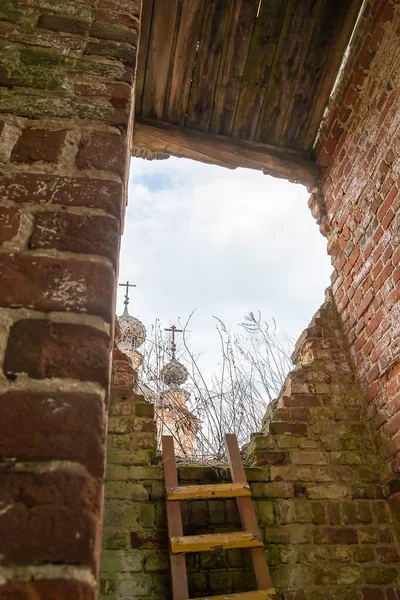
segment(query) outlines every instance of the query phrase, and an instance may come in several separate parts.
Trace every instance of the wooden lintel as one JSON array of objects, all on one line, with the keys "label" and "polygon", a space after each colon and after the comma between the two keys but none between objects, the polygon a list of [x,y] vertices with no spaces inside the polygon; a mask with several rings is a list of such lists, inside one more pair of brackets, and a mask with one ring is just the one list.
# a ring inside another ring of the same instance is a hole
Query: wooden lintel
[{"label": "wooden lintel", "polygon": [[137,120],[134,126],[133,137],[133,147],[157,153],[196,160],[233,169],[241,167],[259,170],[266,174],[285,179],[311,187],[315,185],[317,174],[315,161],[311,159],[309,154],[305,152],[282,148],[257,142],[242,140],[221,135],[205,133],[159,121],[151,120]]}]

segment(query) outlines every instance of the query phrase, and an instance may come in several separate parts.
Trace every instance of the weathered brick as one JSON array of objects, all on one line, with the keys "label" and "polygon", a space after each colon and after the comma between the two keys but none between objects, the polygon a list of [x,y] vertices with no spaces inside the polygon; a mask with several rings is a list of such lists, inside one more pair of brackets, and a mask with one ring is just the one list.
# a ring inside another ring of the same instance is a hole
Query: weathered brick
[{"label": "weathered brick", "polygon": [[101,133],[96,133],[85,134],[82,139],[76,160],[77,168],[84,169],[96,169],[113,171],[121,175],[125,173],[128,159],[126,141],[121,135]]},{"label": "weathered brick", "polygon": [[72,16],[43,13],[39,18],[38,25],[39,27],[59,32],[64,32],[83,35],[88,31],[89,21],[77,18]]},{"label": "weathered brick", "polygon": [[21,307],[26,306],[43,312],[60,311],[95,314],[102,317],[108,322],[112,321],[114,286],[114,273],[111,267],[101,263],[78,260],[43,257],[25,253],[9,255],[3,254],[0,258],[0,273],[4,282],[8,281],[10,285],[3,285],[0,289],[0,306],[9,307]]},{"label": "weathered brick", "polygon": [[84,96],[96,96],[94,97],[102,96],[108,99],[115,108],[127,109],[129,106],[131,98],[131,86],[126,83],[111,83],[79,81],[74,84],[74,89],[77,94]]},{"label": "weathered brick", "polygon": [[51,378],[70,378],[85,381],[95,381],[107,387],[109,376],[109,339],[108,335],[89,326],[67,323],[53,323],[47,320],[37,319],[24,319],[17,322],[11,327],[3,368],[4,372],[8,379],[15,379],[18,373],[25,373],[34,379]]},{"label": "weathered brick", "polygon": [[38,161],[42,161],[52,163],[56,163],[61,156],[62,150],[64,145],[67,132],[66,130],[55,130],[37,129],[31,128],[23,131],[12,153],[11,157],[14,162],[21,163],[32,163]]},{"label": "weathered brick", "polygon": [[154,405],[150,403],[145,403],[141,402],[143,403],[136,403],[134,409],[136,416],[140,417],[153,418],[154,418]]},{"label": "weathered brick", "polygon": [[88,43],[85,49],[85,54],[88,55],[100,56],[111,59],[118,58],[127,66],[135,70],[137,57],[137,50],[135,46],[106,40],[99,40],[91,39]]},{"label": "weathered brick", "polygon": [[357,544],[358,540],[357,530],[353,528],[347,527],[323,527],[325,528],[320,528],[314,531],[314,542],[317,544]]},{"label": "weathered brick", "polygon": [[120,234],[119,221],[110,217],[93,215],[89,216],[55,212],[41,212],[36,215],[34,227],[29,245],[33,249],[55,249],[59,251],[98,255],[109,258],[115,266],[118,255]]},{"label": "weathered brick", "polygon": [[[388,59],[388,49],[396,47],[399,38],[394,23],[398,16],[398,8],[393,4],[370,0],[355,35],[354,46],[345,69],[346,75],[338,87],[329,108],[329,114],[322,126],[320,139],[317,149],[317,161],[323,166],[321,186],[327,212],[330,218],[330,237],[344,241],[335,260],[336,271],[345,280],[338,280],[332,289],[342,318],[347,339],[355,362],[357,375],[365,387],[382,389],[380,418],[389,417],[386,407],[390,397],[380,377],[393,360],[393,322],[390,317],[391,307],[388,298],[393,285],[393,267],[399,262],[393,259],[399,242],[393,240],[396,218],[399,212],[397,142],[393,142],[397,126],[395,118],[400,106],[392,81],[387,85],[386,70],[391,71],[398,66],[398,58]],[[383,338],[382,322],[388,321],[387,338]],[[335,126],[339,135],[331,135]],[[340,138],[336,146],[331,140]],[[377,331],[379,339],[371,339]],[[384,424],[376,419],[376,426]]]},{"label": "weathered brick", "polygon": [[45,600],[49,598],[53,600],[69,600],[73,598],[75,600],[95,600],[96,596],[96,592],[95,588],[88,584],[77,581],[61,580],[54,579],[49,581],[44,579],[39,581],[17,582],[11,582],[0,585],[0,600]]},{"label": "weathered brick", "polygon": [[379,567],[369,566],[365,571],[365,577],[366,583],[371,584],[375,584],[388,585],[397,582],[397,569],[393,567]]},{"label": "weathered brick", "polygon": [[363,590],[363,600],[385,600],[384,591],[378,588],[368,588]]},{"label": "weathered brick", "polygon": [[101,499],[101,486],[94,478],[63,472],[35,475],[27,473],[12,473],[2,472],[0,476],[0,495],[3,504],[9,508],[0,515],[0,550],[4,561],[10,561],[17,564],[31,564],[37,562],[62,562],[94,566],[97,560],[96,550]]},{"label": "weathered brick", "polygon": [[101,477],[104,473],[104,452],[105,440],[103,403],[100,397],[94,394],[54,393],[28,393],[15,391],[0,395],[0,420],[3,425],[3,433],[0,440],[0,456],[4,461],[11,458],[21,461],[34,461],[61,460],[77,462],[83,464],[96,476]]},{"label": "weathered brick", "polygon": [[4,242],[8,241],[14,238],[17,234],[19,230],[21,218],[21,214],[20,210],[15,207],[5,206],[0,206],[0,244]]},{"label": "weathered brick", "polygon": [[15,173],[0,173],[0,196],[17,203],[31,202],[35,204],[50,204],[101,209],[120,220],[123,203],[123,192],[122,185],[119,181],[84,177],[74,177],[44,174],[19,172]]},{"label": "weathered brick", "polygon": [[113,22],[108,23],[100,21],[94,21],[90,27],[90,36],[93,37],[108,40],[113,40],[130,44],[137,44],[138,40],[138,31],[129,27]]},{"label": "weathered brick", "polygon": [[281,422],[270,422],[270,429],[271,433],[278,434],[288,434],[301,436],[299,435],[305,435],[307,431],[307,425],[300,423]]}]

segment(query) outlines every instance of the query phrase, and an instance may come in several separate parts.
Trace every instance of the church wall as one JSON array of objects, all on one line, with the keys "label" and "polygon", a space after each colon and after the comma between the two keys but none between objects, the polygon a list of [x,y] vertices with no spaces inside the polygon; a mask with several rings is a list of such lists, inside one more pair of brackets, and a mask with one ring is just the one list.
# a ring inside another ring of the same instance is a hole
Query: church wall
[{"label": "church wall", "polygon": [[[399,285],[400,271],[400,181],[399,136],[400,114],[400,4],[391,0],[368,0],[357,30],[347,64],[322,128],[318,149],[318,160],[322,182],[322,193],[311,196],[310,205],[320,224],[322,233],[328,238],[328,248],[335,269],[332,288],[357,374],[366,393],[369,418],[383,445],[394,473],[399,473],[400,427],[400,340],[399,333],[400,299]],[[398,483],[393,482],[393,493],[399,490]]]},{"label": "church wall", "polygon": [[101,542],[102,507],[106,433],[106,414],[110,365],[110,339],[113,325],[115,284],[120,234],[125,207],[133,92],[140,11],[140,0],[62,0],[5,0],[0,3],[0,204],[0,533],[0,599],[48,598],[94,600]]},{"label": "church wall", "polygon": [[[389,472],[385,470],[384,459],[375,444],[365,414],[364,398],[351,369],[338,315],[329,295],[327,301],[317,313],[297,344],[294,359],[296,367],[288,376],[280,397],[266,416],[262,430],[254,436],[247,449],[247,474],[278,600],[396,600],[400,593],[398,542],[395,519],[389,504]],[[118,371],[111,397],[103,549],[100,588],[100,600],[167,600],[171,598],[166,517],[162,466],[154,451],[156,436],[154,429],[153,406],[132,391],[129,363],[119,354],[114,369]],[[254,589],[254,582],[248,560],[248,551],[236,551],[195,554],[187,558],[191,598]],[[182,502],[184,534],[230,531],[240,528],[235,499]],[[181,484],[217,482],[226,479],[227,473],[223,469],[191,464],[178,467]]]}]

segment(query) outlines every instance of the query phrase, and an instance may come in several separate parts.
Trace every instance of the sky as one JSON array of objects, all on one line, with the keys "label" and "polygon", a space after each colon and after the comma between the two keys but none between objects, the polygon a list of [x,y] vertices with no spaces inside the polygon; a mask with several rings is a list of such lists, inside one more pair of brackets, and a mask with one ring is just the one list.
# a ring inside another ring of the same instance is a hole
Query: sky
[{"label": "sky", "polygon": [[[202,353],[206,370],[218,359],[218,339],[213,316],[217,316],[235,331],[247,313],[261,311],[264,319],[270,322],[274,317],[279,331],[295,338],[299,336],[323,301],[332,269],[326,250],[326,244],[307,205],[309,195],[304,187],[248,169],[230,170],[184,159],[172,158],[160,161],[131,160],[128,203],[120,262],[120,283],[128,280],[138,286],[130,291],[130,314],[138,318],[148,327],[158,318],[165,327],[175,324],[184,325],[191,312],[195,312],[190,324],[190,344],[194,351]],[[117,315],[123,311],[123,289],[119,287]]]}]

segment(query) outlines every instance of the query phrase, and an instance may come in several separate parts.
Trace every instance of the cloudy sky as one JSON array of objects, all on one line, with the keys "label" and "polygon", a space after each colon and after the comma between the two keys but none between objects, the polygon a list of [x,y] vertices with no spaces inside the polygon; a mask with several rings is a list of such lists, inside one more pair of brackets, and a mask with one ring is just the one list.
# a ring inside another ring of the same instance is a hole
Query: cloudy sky
[{"label": "cloudy sky", "polygon": [[[326,244],[307,206],[308,193],[304,188],[247,169],[229,170],[182,159],[171,158],[163,161],[147,161],[132,158],[128,208],[122,245],[120,281],[129,280],[138,285],[131,293],[130,312],[149,326],[157,316],[166,327],[175,322],[184,324],[192,311],[196,309],[191,325],[191,345],[196,352],[203,352],[206,364],[218,358],[218,342],[213,314],[235,329],[249,311],[261,311],[265,320],[275,319],[280,330],[295,338],[300,334],[322,302],[332,269],[326,253]],[[119,288],[118,315],[123,310],[123,289]]]}]

